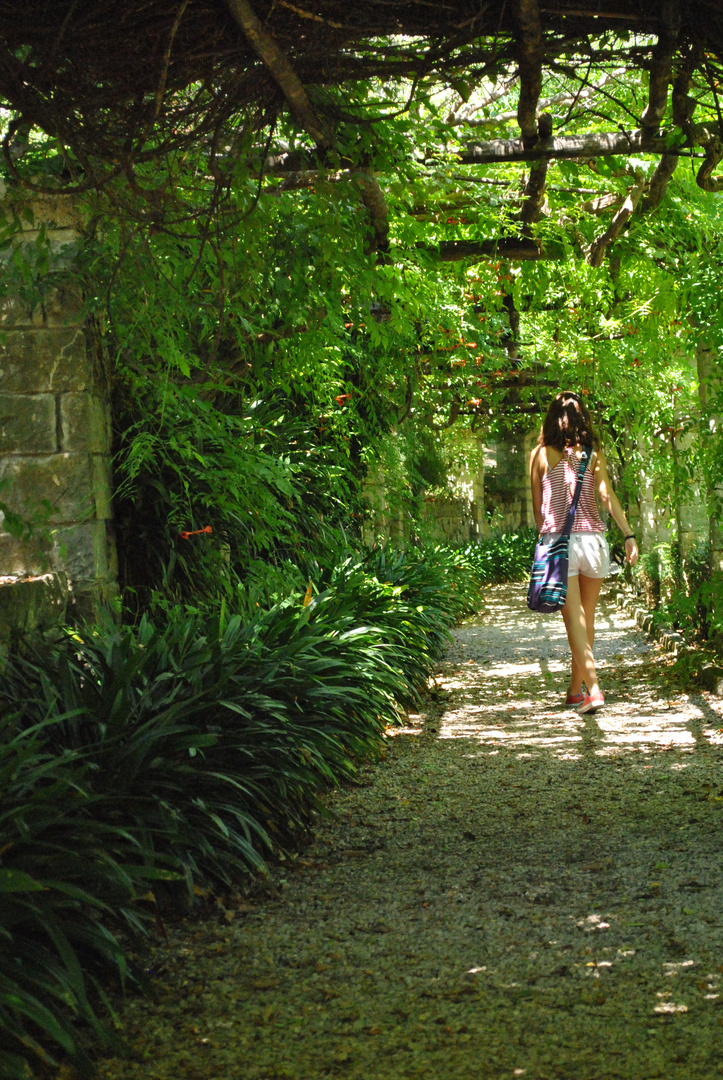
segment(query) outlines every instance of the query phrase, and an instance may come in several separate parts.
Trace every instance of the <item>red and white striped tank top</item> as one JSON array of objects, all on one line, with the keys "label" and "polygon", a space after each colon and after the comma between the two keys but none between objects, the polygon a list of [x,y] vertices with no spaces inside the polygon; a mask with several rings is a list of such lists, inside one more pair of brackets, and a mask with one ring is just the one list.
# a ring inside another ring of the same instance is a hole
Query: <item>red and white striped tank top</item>
[{"label": "red and white striped tank top", "polygon": [[[540,533],[561,533],[565,525],[567,515],[574,493],[579,465],[577,459],[573,457],[573,449],[568,446],[555,467],[542,477],[542,505],[543,525]],[[572,532],[605,532],[605,526],[600,516],[596,502],[594,482],[590,462],[585,472]]]}]

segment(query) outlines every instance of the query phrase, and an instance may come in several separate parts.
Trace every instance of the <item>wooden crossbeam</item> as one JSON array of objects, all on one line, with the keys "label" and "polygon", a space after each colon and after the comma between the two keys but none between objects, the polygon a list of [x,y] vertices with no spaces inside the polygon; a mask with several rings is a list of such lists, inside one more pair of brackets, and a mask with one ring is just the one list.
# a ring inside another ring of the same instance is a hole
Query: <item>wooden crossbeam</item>
[{"label": "wooden crossbeam", "polygon": [[[542,138],[533,146],[525,146],[524,139],[498,139],[480,142],[459,153],[457,159],[460,163],[469,165],[542,160],[546,157],[560,159],[588,159],[612,155],[661,154],[668,150],[677,133],[675,129],[660,129],[653,131],[641,129],[604,133],[592,133],[587,135]],[[718,132],[717,126],[711,125],[707,127],[708,135]]]},{"label": "wooden crossbeam", "polygon": [[[441,261],[484,260],[492,258],[502,258],[519,261],[564,260],[565,252],[563,244],[547,244],[544,248],[533,239],[524,237],[508,237],[487,241],[446,241],[439,244],[438,257]],[[430,254],[435,254],[434,249],[430,249]]]}]

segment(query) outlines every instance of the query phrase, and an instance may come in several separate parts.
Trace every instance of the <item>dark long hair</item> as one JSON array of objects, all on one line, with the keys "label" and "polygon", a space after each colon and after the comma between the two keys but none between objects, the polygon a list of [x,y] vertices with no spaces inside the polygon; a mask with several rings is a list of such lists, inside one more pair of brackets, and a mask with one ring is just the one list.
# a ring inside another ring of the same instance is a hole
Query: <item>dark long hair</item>
[{"label": "dark long hair", "polygon": [[589,411],[579,396],[571,392],[564,392],[557,395],[552,402],[546,415],[538,441],[538,445],[550,446],[562,452],[569,446],[580,444],[593,446],[595,450],[600,450],[600,440],[594,428]]}]

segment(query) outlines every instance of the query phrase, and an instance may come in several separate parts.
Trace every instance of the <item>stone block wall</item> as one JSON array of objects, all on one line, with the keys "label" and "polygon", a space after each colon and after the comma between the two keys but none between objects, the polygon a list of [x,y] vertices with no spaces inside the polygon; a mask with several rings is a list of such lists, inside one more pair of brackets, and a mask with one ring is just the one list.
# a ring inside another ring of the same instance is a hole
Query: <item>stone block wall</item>
[{"label": "stone block wall", "polygon": [[0,586],[0,654],[12,647],[17,636],[30,631],[49,629],[65,621],[68,601],[67,579],[63,573],[50,573]]},{"label": "stone block wall", "polygon": [[540,431],[537,427],[526,434],[516,432],[505,437],[500,437],[491,449],[492,459],[485,478],[485,497],[487,516],[491,521],[493,528],[506,530],[535,525],[529,476],[529,455]]},{"label": "stone block wall", "polygon": [[424,507],[424,519],[436,541],[448,543],[455,546],[462,546],[475,541],[479,538],[479,531],[475,515],[476,505],[467,498],[440,498],[427,497]]},{"label": "stone block wall", "polygon": [[[99,605],[115,594],[116,565],[111,526],[111,431],[108,386],[99,350],[83,322],[78,284],[73,272],[73,254],[78,235],[58,213],[58,205],[35,207],[35,223],[41,211],[52,254],[49,274],[32,296],[15,287],[9,273],[0,300],[0,502],[26,525],[21,538],[7,528],[7,515],[0,514],[0,580],[4,584],[54,572],[67,579],[71,614],[91,618]],[[35,243],[38,231],[28,228],[16,241],[21,250]]]}]

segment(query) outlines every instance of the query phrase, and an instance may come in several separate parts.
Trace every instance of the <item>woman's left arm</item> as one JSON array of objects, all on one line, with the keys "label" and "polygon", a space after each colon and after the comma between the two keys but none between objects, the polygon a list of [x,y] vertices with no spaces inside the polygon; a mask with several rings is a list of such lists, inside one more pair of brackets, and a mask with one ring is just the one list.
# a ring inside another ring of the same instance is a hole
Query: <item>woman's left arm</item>
[{"label": "woman's left arm", "polygon": [[639,554],[637,544],[620,501],[614,491],[608,474],[605,454],[600,450],[595,453],[595,463],[593,467],[593,477],[600,499],[626,537],[625,546],[627,562],[631,565],[636,562]]},{"label": "woman's left arm", "polygon": [[541,461],[542,447],[536,446],[532,451],[530,456],[529,465],[534,518],[538,531],[541,531],[544,521],[541,507],[542,501],[542,470]]}]

